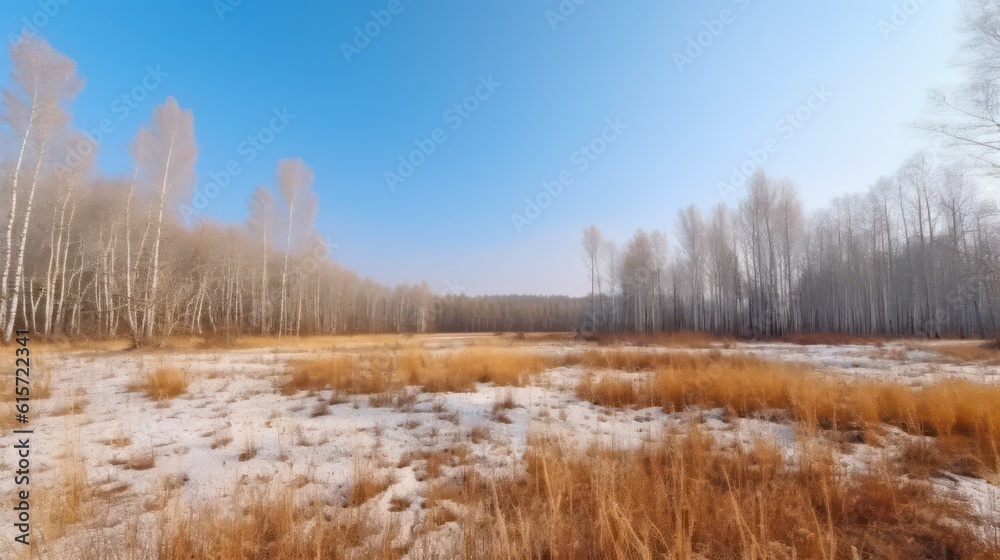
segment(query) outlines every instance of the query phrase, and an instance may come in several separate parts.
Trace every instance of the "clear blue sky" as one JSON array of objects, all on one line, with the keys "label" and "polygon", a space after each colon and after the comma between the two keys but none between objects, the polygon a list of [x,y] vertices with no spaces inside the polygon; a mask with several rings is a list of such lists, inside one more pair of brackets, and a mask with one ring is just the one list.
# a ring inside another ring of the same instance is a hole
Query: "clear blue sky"
[{"label": "clear blue sky", "polygon": [[[456,286],[467,293],[585,293],[588,287],[578,241],[582,227],[594,223],[622,242],[638,227],[665,229],[672,236],[676,210],[693,202],[707,208],[722,200],[717,183],[771,137],[779,144],[765,166],[773,174],[795,178],[808,208],[818,207],[839,193],[861,190],[929,141],[904,126],[921,116],[928,88],[957,81],[949,63],[958,44],[955,2],[928,0],[887,38],[878,22],[892,18],[894,2],[875,0],[828,2],[721,0],[698,2],[571,0],[509,0],[502,2],[387,1],[277,2],[220,2],[95,2],[47,0],[59,9],[53,17],[39,17],[47,1],[7,0],[0,11],[0,25],[5,37],[33,17],[54,47],[75,59],[87,84],[74,107],[76,125],[87,129],[110,117],[116,128],[101,145],[100,168],[107,174],[128,173],[128,145],[155,105],[171,94],[195,114],[200,187],[235,158],[243,170],[204,212],[223,221],[242,222],[252,188],[272,183],[277,159],[301,156],[316,172],[319,230],[337,244],[333,256],[345,265],[387,283],[427,281],[439,293]],[[541,215],[518,231],[511,217],[564,171],[574,179]],[[240,143],[270,124],[273,110],[285,108],[296,117],[248,163]],[[432,139],[435,149],[406,181],[390,189],[385,175],[423,139]],[[811,89],[823,86],[833,93],[788,139],[778,120],[810,100]],[[114,101],[141,84],[149,66],[168,74],[127,116]],[[702,50],[679,70],[676,56],[725,10],[731,11]],[[613,141],[583,169],[580,148],[603,135]],[[353,29],[367,26],[379,32],[366,46]],[[387,25],[373,23],[372,11],[395,9]],[[9,85],[9,60],[0,60],[0,86]],[[608,118],[625,124],[623,132],[605,130]],[[575,7],[575,13],[556,19],[561,4]],[[474,111],[446,112],[465,100]],[[344,43],[357,45],[346,60]]]}]

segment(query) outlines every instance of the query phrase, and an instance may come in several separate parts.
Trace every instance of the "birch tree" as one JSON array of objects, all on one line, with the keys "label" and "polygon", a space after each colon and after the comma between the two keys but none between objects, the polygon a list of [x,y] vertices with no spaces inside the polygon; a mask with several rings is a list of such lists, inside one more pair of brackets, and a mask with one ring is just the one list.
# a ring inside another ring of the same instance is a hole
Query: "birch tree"
[{"label": "birch tree", "polygon": [[600,229],[596,226],[591,226],[584,229],[583,236],[581,242],[584,252],[585,260],[588,266],[590,275],[591,289],[590,297],[591,303],[591,317],[590,321],[593,325],[593,328],[597,328],[597,285],[599,284],[600,270],[599,266],[600,256],[600,251],[603,241]]},{"label": "birch tree", "polygon": [[278,335],[280,336],[288,330],[286,321],[288,297],[289,259],[298,241],[311,232],[316,209],[316,196],[309,191],[313,180],[313,171],[300,159],[283,159],[278,162],[278,184],[284,205],[285,233],[284,253],[281,278],[280,301],[280,308],[278,326]]},{"label": "birch tree", "polygon": [[145,295],[144,335],[148,338],[152,338],[156,324],[156,315],[159,295],[158,291],[161,272],[161,248],[165,223],[176,204],[189,198],[194,180],[194,166],[197,154],[194,136],[194,124],[192,111],[181,109],[174,97],[168,97],[165,102],[154,109],[152,121],[140,130],[135,140],[134,147],[140,179],[145,187],[153,192],[147,227],[152,233],[152,247],[149,259],[150,278]]},{"label": "birch tree", "polygon": [[[7,306],[5,315],[0,315],[0,323],[4,330],[4,340],[10,340],[16,323],[18,306],[24,283],[25,253],[37,189],[45,176],[52,172],[52,161],[46,150],[54,136],[65,130],[69,117],[66,106],[82,88],[82,81],[76,77],[76,63],[55,50],[44,40],[36,38],[13,43],[9,51],[13,68],[12,76],[15,87],[3,92],[4,119],[21,140],[10,186],[10,201],[5,240],[4,270],[0,286],[0,295]],[[20,218],[20,230],[15,232],[15,220]],[[26,199],[22,207],[18,198],[22,193]],[[34,162],[28,161],[34,155]]]},{"label": "birch tree", "polygon": [[257,187],[250,199],[250,207],[247,225],[255,241],[259,241],[261,249],[260,293],[255,316],[256,325],[262,333],[268,331],[269,296],[268,289],[269,280],[268,259],[268,254],[271,244],[271,240],[276,222],[276,214],[277,210],[274,199],[268,190],[262,187]]}]

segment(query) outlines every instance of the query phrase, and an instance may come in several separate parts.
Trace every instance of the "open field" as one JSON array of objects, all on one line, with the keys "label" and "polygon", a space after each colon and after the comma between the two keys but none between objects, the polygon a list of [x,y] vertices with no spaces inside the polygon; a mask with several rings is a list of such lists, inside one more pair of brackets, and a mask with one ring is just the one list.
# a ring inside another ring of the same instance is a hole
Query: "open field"
[{"label": "open field", "polygon": [[[49,396],[34,403],[32,463],[33,511],[36,551],[52,558],[662,558],[1000,558],[1000,372],[995,351],[976,341],[858,341],[834,345],[794,342],[739,342],[680,336],[672,339],[584,342],[562,335],[422,335],[230,340],[176,339],[155,350],[127,350],[113,343],[37,346],[37,372],[49,377]],[[12,495],[12,479],[2,478],[0,494]],[[15,458],[7,452],[0,467],[10,472]],[[10,450],[14,438],[5,430],[0,445]]]}]

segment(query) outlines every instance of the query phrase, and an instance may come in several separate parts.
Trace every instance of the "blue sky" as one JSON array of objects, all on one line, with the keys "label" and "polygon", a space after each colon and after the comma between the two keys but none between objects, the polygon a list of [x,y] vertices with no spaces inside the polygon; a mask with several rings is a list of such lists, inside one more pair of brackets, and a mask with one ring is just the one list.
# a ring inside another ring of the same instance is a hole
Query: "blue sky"
[{"label": "blue sky", "polygon": [[[437,292],[583,294],[589,289],[579,247],[580,230],[592,223],[623,242],[638,227],[672,231],[676,210],[693,202],[707,208],[723,200],[719,185],[752,154],[771,147],[765,166],[770,173],[794,178],[808,208],[817,208],[839,193],[861,190],[929,141],[904,125],[920,118],[928,89],[959,79],[950,64],[959,42],[956,3],[936,0],[811,2],[736,0],[685,3],[648,0],[512,0],[491,3],[423,0],[315,2],[84,2],[80,0],[7,0],[0,12],[0,31],[17,33],[28,18],[54,47],[76,60],[87,84],[73,108],[76,126],[90,130],[107,117],[115,127],[101,143],[100,168],[106,174],[126,174],[131,166],[127,146],[154,106],[170,94],[193,112],[200,155],[197,168],[201,190],[234,159],[241,170],[203,212],[234,224],[245,219],[247,201],[255,185],[273,185],[277,159],[301,156],[316,172],[319,230],[335,244],[334,258],[362,274],[388,283],[427,281]],[[120,99],[142,85],[149,68],[159,76],[132,104],[127,113]],[[400,174],[400,156],[419,163],[404,181],[387,180],[386,172]],[[527,199],[549,204],[540,214],[526,213]],[[9,60],[0,60],[0,86],[9,85]],[[411,157],[421,143],[430,155]],[[262,131],[278,121],[283,129]],[[565,178],[561,191],[550,183]],[[258,148],[244,142],[256,135]]]}]

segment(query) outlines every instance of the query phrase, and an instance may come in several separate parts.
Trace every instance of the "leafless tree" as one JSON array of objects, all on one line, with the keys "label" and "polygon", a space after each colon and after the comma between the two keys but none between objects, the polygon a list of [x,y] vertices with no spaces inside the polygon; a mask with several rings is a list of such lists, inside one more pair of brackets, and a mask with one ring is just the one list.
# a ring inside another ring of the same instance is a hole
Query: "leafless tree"
[{"label": "leafless tree", "polygon": [[152,338],[156,322],[161,259],[161,247],[167,214],[179,201],[186,200],[190,195],[194,180],[194,166],[197,154],[194,136],[194,124],[192,111],[181,109],[174,97],[170,97],[154,110],[152,122],[141,129],[135,141],[136,163],[142,183],[153,192],[149,229],[153,230],[152,251],[149,262],[150,278],[145,296],[144,335]]},{"label": "leafless tree", "polygon": [[[17,309],[24,285],[25,254],[36,192],[47,176],[52,174],[55,161],[46,151],[55,137],[65,132],[70,118],[64,106],[81,90],[82,82],[76,76],[76,65],[71,59],[57,52],[44,40],[35,38],[13,43],[9,49],[13,68],[14,88],[3,92],[4,119],[21,142],[10,185],[10,199],[6,232],[3,276],[0,282],[0,294],[7,311],[0,311],[0,323],[3,327],[4,340],[9,340],[13,333],[17,316]],[[21,193],[27,196],[22,207],[18,198]],[[20,231],[15,231],[15,221],[20,221]]]}]

